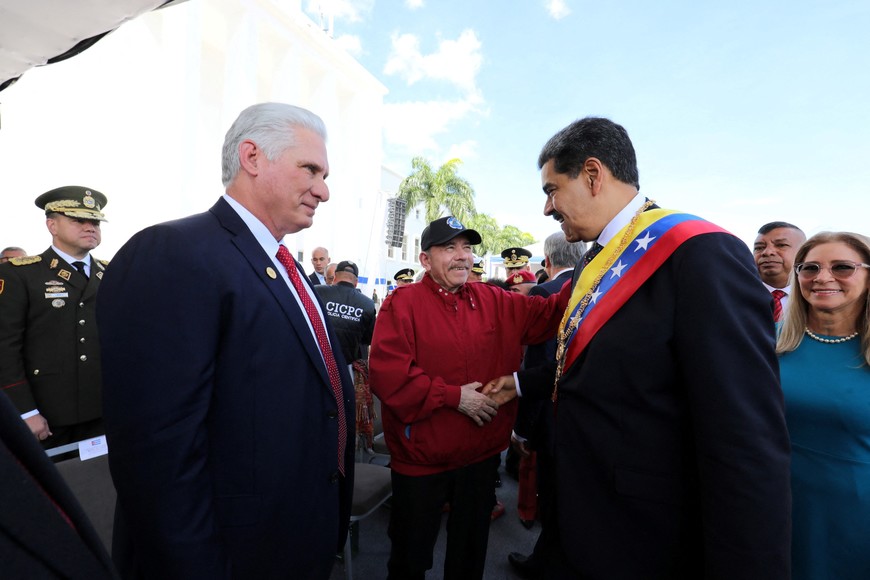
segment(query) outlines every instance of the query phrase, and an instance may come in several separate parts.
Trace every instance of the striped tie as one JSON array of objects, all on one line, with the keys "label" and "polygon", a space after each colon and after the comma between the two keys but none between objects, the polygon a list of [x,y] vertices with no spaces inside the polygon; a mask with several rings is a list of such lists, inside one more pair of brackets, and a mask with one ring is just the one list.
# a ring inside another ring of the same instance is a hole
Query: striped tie
[{"label": "striped tie", "polygon": [[295,262],[285,246],[279,245],[277,256],[280,263],[284,266],[293,285],[302,303],[316,336],[318,344],[326,366],[338,408],[339,431],[338,436],[338,459],[339,471],[344,475],[344,462],[347,434],[347,426],[342,387],[338,367],[328,340],[324,324],[316,308],[301,279]]},{"label": "striped tie", "polygon": [[779,289],[776,289],[771,292],[773,299],[773,314],[774,322],[779,322],[782,320],[783,310],[782,298],[786,296],[785,292]]}]

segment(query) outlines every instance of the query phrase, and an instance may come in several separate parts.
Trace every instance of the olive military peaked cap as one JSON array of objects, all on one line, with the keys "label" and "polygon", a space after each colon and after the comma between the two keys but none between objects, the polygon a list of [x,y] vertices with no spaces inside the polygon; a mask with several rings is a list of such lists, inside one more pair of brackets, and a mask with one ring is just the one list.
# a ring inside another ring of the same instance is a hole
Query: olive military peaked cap
[{"label": "olive military peaked cap", "polygon": [[408,268],[397,271],[395,274],[394,277],[395,280],[404,280],[413,281],[415,273],[413,269]]},{"label": "olive military peaked cap", "polygon": [[36,198],[35,203],[38,208],[45,210],[46,214],[53,213],[60,213],[72,218],[102,221],[107,221],[101,210],[107,205],[107,199],[105,195],[96,190],[79,186],[65,186],[48,191]]},{"label": "olive military peaked cap", "polygon": [[532,253],[528,250],[518,247],[513,248],[508,248],[501,252],[501,256],[504,260],[504,266],[507,268],[517,268],[522,267],[527,264],[532,256]]}]

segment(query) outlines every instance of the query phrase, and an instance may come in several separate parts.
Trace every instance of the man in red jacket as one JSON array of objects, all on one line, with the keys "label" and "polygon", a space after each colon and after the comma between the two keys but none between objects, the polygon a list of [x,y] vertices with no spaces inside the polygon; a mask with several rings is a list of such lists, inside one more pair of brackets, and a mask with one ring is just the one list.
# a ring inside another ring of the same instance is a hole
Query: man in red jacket
[{"label": "man in red jacket", "polygon": [[444,502],[450,502],[445,577],[483,578],[491,511],[494,504],[494,473],[502,450],[507,446],[517,410],[515,401],[501,407],[477,390],[481,384],[499,375],[516,371],[521,364],[523,344],[540,342],[553,335],[567,304],[568,291],[553,295],[548,299],[527,297],[485,284],[465,284],[473,261],[472,246],[481,242],[480,233],[466,228],[453,216],[432,221],[422,234],[420,261],[427,271],[420,283],[397,288],[385,301],[377,318],[370,359],[371,387],[383,403],[384,434],[391,453],[393,500],[389,533],[393,545],[388,566],[389,579],[422,579],[430,567]]}]

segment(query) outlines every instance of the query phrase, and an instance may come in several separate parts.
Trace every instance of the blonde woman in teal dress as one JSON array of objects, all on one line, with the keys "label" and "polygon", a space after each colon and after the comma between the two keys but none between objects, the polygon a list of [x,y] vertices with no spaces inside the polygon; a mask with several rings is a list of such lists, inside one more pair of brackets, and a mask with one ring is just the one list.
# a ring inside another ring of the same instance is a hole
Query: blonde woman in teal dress
[{"label": "blonde woman in teal dress", "polygon": [[793,541],[792,546],[793,580],[870,580],[870,299],[870,240],[863,236],[846,232],[824,232],[811,237],[796,253],[791,299],[778,339],[777,351],[780,355],[781,379],[786,405],[786,418],[792,444]]}]

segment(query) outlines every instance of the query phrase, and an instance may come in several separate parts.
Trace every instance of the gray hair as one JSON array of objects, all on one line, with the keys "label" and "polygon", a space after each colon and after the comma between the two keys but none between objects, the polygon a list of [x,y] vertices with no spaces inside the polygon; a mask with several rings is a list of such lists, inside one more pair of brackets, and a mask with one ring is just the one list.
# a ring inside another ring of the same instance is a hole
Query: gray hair
[{"label": "gray hair", "polygon": [[586,244],[581,241],[572,243],[567,241],[562,232],[557,232],[547,237],[544,243],[544,247],[543,251],[551,265],[564,268],[573,267],[577,265],[586,249]]},{"label": "gray hair", "polygon": [[326,128],[321,118],[308,110],[284,103],[260,103],[249,107],[242,111],[227,132],[222,149],[222,182],[225,187],[231,183],[238,173],[240,168],[239,145],[246,140],[252,140],[262,149],[269,160],[273,160],[287,149],[295,145],[295,128],[300,127],[313,131],[326,141]]}]

